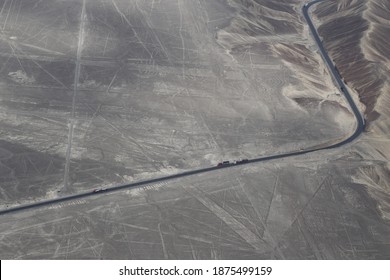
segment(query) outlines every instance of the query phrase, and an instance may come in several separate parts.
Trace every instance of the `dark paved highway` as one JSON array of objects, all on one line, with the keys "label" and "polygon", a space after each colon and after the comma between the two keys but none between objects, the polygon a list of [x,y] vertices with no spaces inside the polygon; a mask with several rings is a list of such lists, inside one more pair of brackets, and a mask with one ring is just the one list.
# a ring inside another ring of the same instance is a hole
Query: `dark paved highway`
[{"label": "dark paved highway", "polygon": [[113,187],[96,191],[66,196],[54,199],[19,206],[1,210],[0,215],[29,209],[39,207],[55,204],[62,202],[101,194],[125,189],[138,188],[150,184],[198,174],[234,167],[234,166],[272,160],[307,154],[322,150],[337,148],[349,143],[356,139],[364,130],[365,123],[363,118],[335,67],[325,49],[308,13],[310,7],[315,4],[325,0],[315,0],[304,5],[302,11],[325,62],[334,78],[340,90],[347,100],[355,116],[357,123],[356,128],[352,135],[345,139],[337,143],[327,146],[296,151],[288,153],[273,155],[252,159],[249,160],[240,164],[231,163],[217,167],[217,166],[198,169],[162,177]]}]

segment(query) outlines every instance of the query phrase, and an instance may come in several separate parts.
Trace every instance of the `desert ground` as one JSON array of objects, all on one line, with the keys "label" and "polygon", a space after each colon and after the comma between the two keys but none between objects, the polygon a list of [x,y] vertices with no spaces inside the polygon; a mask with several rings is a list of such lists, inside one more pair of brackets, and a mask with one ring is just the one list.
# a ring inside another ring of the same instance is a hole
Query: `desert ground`
[{"label": "desert ground", "polygon": [[[2,209],[48,199],[215,165],[221,161],[258,157],[327,146],[347,138],[356,127],[354,116],[323,61],[301,12],[304,1],[246,0],[152,0],[71,0],[0,0],[0,199]],[[0,216],[0,259],[370,259],[388,259],[390,255],[390,207],[388,78],[390,56],[388,38],[389,5],[385,0],[329,1],[311,7],[312,17],[325,46],[368,123],[364,132],[355,142],[342,147],[294,157],[240,166],[117,192],[70,201]]]}]

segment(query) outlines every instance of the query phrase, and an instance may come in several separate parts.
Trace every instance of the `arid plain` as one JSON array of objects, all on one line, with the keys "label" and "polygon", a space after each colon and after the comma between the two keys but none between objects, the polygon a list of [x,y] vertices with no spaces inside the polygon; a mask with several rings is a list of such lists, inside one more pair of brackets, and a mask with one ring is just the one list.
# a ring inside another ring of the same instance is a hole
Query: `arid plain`
[{"label": "arid plain", "polygon": [[[355,128],[355,119],[324,63],[301,12],[304,1],[247,0],[175,1],[76,0],[72,1],[38,0],[0,1],[0,60],[0,199],[3,208],[112,186],[214,165],[223,160],[236,160],[327,146],[347,138]],[[236,259],[268,258],[289,259],[381,259],[390,257],[389,134],[389,44],[386,40],[389,33],[390,6],[385,0],[358,1],[341,1],[320,2],[310,10],[325,46],[367,121],[366,131],[354,142],[343,147],[299,156],[236,167],[132,189],[75,200],[0,216],[0,258],[121,259]]]}]

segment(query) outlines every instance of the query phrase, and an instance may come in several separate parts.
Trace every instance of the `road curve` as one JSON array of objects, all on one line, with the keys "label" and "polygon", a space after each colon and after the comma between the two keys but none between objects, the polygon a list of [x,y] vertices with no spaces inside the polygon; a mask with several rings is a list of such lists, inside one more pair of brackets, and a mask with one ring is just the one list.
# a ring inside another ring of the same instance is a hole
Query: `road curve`
[{"label": "road curve", "polygon": [[[322,44],[321,40],[308,13],[310,7],[315,4],[327,0],[315,0],[304,5],[302,9],[303,14],[308,24],[312,34],[318,46],[323,58],[335,80],[340,90],[345,97],[356,119],[356,128],[352,135],[345,139],[337,143],[327,146],[319,148],[315,148],[268,156],[251,159],[246,162],[240,164],[241,165],[290,157],[307,154],[322,150],[337,148],[353,141],[364,131],[365,124],[364,119],[358,109],[334,65]],[[230,164],[218,167],[216,166],[192,170],[176,174],[161,177],[112,187],[107,189],[102,189],[97,192],[89,192],[71,195],[58,198],[19,206],[0,210],[0,215],[6,214],[39,207],[55,204],[71,200],[83,198],[120,190],[136,188],[150,184],[189,176],[193,175],[200,174],[237,166],[238,164],[230,163]]]},{"label": "road curve", "polygon": [[340,90],[344,95],[355,117],[356,121],[356,128],[354,132],[351,136],[344,140],[340,142],[330,146],[326,147],[327,149],[339,147],[346,144],[351,142],[359,136],[364,130],[365,126],[365,122],[363,117],[356,105],[341,77],[335,66],[326,51],[324,47],[316,29],[308,13],[309,8],[313,5],[326,0],[314,0],[304,5],[302,9],[303,14],[307,22],[313,36],[318,46],[324,60],[332,74]]}]

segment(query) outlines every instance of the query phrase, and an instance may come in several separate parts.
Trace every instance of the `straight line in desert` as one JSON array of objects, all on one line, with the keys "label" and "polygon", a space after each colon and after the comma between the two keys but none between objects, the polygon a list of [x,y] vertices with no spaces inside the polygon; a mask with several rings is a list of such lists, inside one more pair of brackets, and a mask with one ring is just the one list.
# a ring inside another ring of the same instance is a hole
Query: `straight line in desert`
[{"label": "straight line in desert", "polygon": [[68,182],[70,163],[71,150],[72,146],[73,136],[74,131],[75,113],[76,100],[77,96],[80,73],[81,57],[84,40],[85,34],[85,24],[87,19],[85,9],[86,11],[86,0],[83,0],[81,15],[80,29],[79,31],[77,51],[75,67],[75,73],[73,90],[72,107],[71,116],[69,125],[68,144],[66,153],[66,157],[64,177],[64,192],[68,186]]}]

